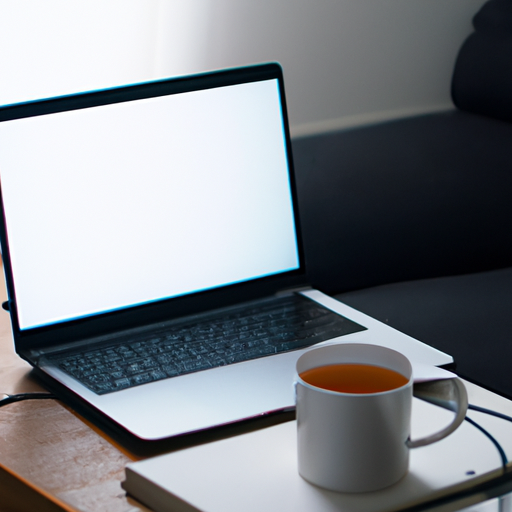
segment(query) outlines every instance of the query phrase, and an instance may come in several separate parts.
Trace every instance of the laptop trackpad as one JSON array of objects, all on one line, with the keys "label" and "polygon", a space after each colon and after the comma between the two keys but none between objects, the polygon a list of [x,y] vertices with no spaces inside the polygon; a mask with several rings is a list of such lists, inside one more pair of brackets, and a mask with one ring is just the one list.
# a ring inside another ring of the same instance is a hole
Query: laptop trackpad
[{"label": "laptop trackpad", "polygon": [[73,390],[137,437],[147,440],[156,440],[226,424],[288,407],[294,407],[294,389],[295,361],[305,350],[299,350],[214,369],[150,383],[105,395],[97,395],[55,367],[44,367],[47,372]]}]

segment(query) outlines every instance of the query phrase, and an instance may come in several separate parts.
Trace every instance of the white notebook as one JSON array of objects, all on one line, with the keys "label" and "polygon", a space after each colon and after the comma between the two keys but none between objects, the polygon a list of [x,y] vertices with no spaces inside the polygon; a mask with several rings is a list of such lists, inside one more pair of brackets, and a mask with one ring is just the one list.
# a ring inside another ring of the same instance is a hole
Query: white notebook
[{"label": "white notebook", "polygon": [[[497,450],[488,438],[468,422],[464,422],[454,434],[432,445],[411,450],[410,471],[400,482],[384,490],[361,494],[344,494],[323,490],[303,480],[297,472],[296,449],[296,422],[288,422],[251,433],[129,464],[126,469],[126,480],[122,485],[131,495],[157,512],[173,511],[230,512],[238,511],[251,512],[293,510],[297,512],[358,512],[389,511],[419,504],[465,489],[498,476],[502,473],[502,463]],[[415,438],[437,430],[450,421],[452,413],[414,398],[411,438]],[[508,456],[512,458],[512,423],[474,411],[469,411],[468,416],[485,428],[498,440]],[[512,402],[466,382],[470,403],[512,415]],[[472,498],[481,501],[485,496]]]}]

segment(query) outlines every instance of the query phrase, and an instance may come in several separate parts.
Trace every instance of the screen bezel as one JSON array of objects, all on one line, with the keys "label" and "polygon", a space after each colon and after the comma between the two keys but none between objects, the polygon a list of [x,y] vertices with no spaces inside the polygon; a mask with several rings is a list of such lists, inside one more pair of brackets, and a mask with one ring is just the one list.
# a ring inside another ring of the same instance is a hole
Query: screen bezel
[{"label": "screen bezel", "polygon": [[274,294],[283,289],[306,285],[306,276],[295,181],[282,69],[278,63],[265,64],[155,81],[6,106],[0,109],[0,122],[141,99],[272,79],[277,79],[281,103],[283,125],[293,209],[295,220],[299,268],[276,275],[264,277],[249,283],[238,283],[218,289],[203,291],[184,296],[159,300],[155,302],[124,308],[120,310],[100,313],[96,315],[28,329],[20,329],[16,304],[16,296],[9,253],[9,245],[0,186],[0,199],[2,203],[0,234],[8,295],[8,308],[10,312],[16,349],[17,353],[47,346],[71,342],[165,321],[181,316],[195,314],[215,308],[231,306],[242,301],[253,300]]}]

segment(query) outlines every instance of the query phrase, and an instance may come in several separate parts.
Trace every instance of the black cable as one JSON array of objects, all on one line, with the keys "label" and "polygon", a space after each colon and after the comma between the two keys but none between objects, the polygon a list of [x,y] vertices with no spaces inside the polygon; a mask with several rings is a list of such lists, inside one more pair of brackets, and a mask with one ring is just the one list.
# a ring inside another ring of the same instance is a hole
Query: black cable
[{"label": "black cable", "polygon": [[[486,414],[491,415],[496,417],[507,421],[512,422],[512,417],[502,413],[485,408],[476,405],[468,404],[468,409],[469,409]],[[498,449],[503,461],[504,452],[500,445]],[[496,445],[498,441],[493,441]],[[486,435],[490,437],[489,434]]]},{"label": "black cable", "polygon": [[[500,456],[502,460],[504,472],[505,471],[507,462],[508,462],[505,453],[503,449],[495,439],[486,431],[472,420],[466,417],[465,419],[472,423],[475,427],[479,429],[493,442],[500,453]],[[474,405],[468,403],[468,409],[494,416],[498,418],[503,419],[507,421],[512,422],[512,417],[489,409]]]},{"label": "black cable", "polygon": [[57,398],[53,393],[36,392],[32,393],[24,393],[11,395],[5,394],[4,398],[0,399],[0,407],[12,403],[30,399],[55,399]]},{"label": "black cable", "polygon": [[468,409],[475,410],[475,411],[484,413],[512,422],[512,417],[492,410],[487,409],[482,407],[469,404],[468,405]]},{"label": "black cable", "polygon": [[[32,399],[56,399],[57,397],[51,393],[38,392],[34,393],[24,393],[12,395],[5,394],[4,398],[0,400],[0,407],[12,403]],[[505,473],[508,460],[504,450],[497,440],[486,430],[470,418],[466,416],[465,419],[467,421],[484,434],[494,444],[498,451],[502,462],[503,470]],[[487,414],[512,422],[512,417],[506,415],[501,413],[474,405],[468,404],[468,409]]]},{"label": "black cable", "polygon": [[508,462],[507,457],[503,449],[497,440],[486,430],[470,418],[466,416],[464,419],[474,426],[490,439],[490,441],[494,444],[498,451],[501,459],[502,463],[503,472],[505,473],[507,464]]}]

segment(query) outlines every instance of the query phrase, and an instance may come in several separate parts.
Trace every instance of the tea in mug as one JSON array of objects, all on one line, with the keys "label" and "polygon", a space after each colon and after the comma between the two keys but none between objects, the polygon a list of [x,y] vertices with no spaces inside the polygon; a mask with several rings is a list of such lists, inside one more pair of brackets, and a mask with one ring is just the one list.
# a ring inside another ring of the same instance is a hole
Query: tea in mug
[{"label": "tea in mug", "polygon": [[316,367],[300,373],[300,377],[308,384],[324,389],[344,393],[363,394],[376,393],[388,391],[395,389],[407,384],[408,380],[405,376],[393,370],[386,368],[372,365],[364,364],[341,363]]}]

